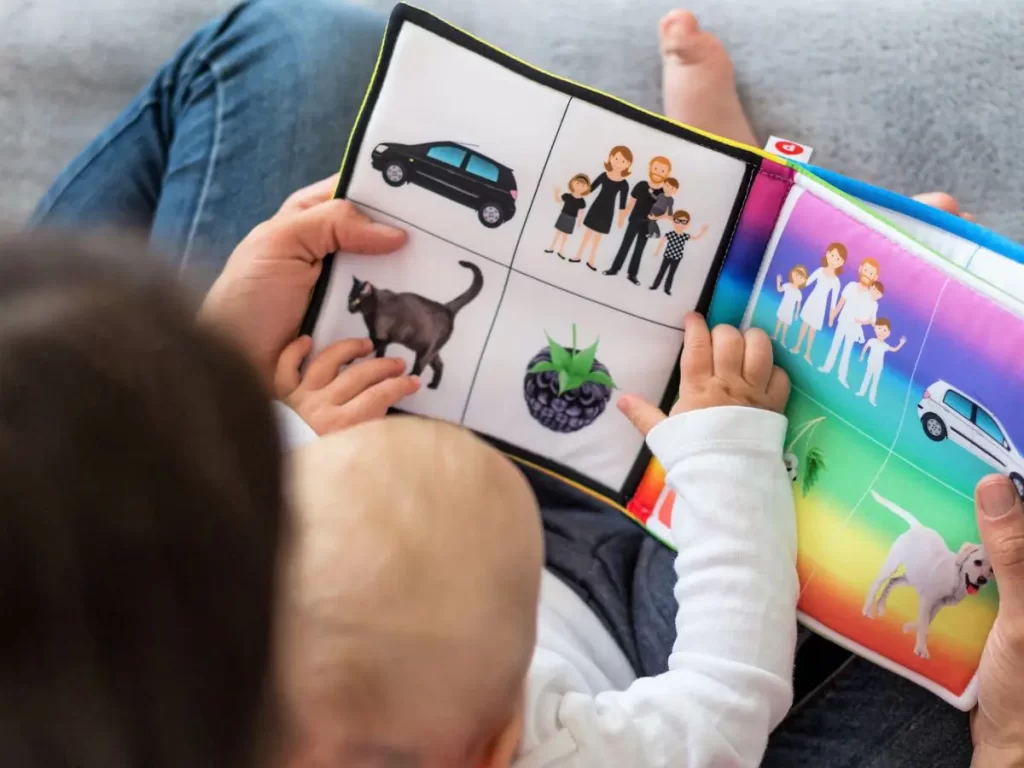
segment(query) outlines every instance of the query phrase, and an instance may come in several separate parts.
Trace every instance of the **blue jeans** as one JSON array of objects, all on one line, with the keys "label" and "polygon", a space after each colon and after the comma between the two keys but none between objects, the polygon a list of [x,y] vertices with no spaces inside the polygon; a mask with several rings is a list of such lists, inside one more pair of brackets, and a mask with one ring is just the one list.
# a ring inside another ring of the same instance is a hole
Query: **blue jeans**
[{"label": "blue jeans", "polygon": [[166,255],[176,267],[211,282],[237,243],[257,224],[270,217],[292,191],[336,172],[377,57],[385,22],[379,15],[333,0],[259,0],[244,3],[200,29],[113,122],[63,171],[38,205],[31,224],[45,227],[134,229],[147,234],[155,250]]},{"label": "blue jeans", "polygon": [[[139,228],[182,269],[201,269],[211,278],[250,229],[273,214],[289,193],[336,170],[376,59],[384,22],[380,17],[333,0],[251,0],[201,29],[128,107],[59,177],[36,210],[35,225],[86,228],[115,226]],[[822,639],[803,633],[796,669],[797,704],[773,736],[764,765],[815,768],[968,766],[971,752],[966,717],[914,685],[846,653]],[[673,554],[623,517],[539,475],[532,478],[544,511],[548,566],[582,596],[604,622],[640,675],[663,672],[674,637]]]}]

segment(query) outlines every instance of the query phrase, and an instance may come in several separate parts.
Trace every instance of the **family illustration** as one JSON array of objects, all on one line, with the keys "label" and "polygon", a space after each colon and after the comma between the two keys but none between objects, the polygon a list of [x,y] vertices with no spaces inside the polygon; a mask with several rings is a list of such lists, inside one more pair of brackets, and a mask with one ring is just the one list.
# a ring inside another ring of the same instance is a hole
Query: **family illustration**
[{"label": "family illustration", "polygon": [[[785,284],[781,276],[776,275],[776,290],[783,296],[776,314],[777,321],[773,338],[785,346],[790,327],[799,316],[801,324],[796,344],[790,351],[797,354],[804,348],[804,360],[813,365],[811,351],[817,333],[824,327],[826,319],[835,330],[825,363],[817,369],[823,373],[830,374],[838,363],[838,379],[843,386],[849,389],[848,379],[850,358],[856,344],[864,344],[859,358],[862,363],[867,355],[867,367],[857,396],[867,396],[872,405],[876,405],[877,391],[886,353],[899,351],[906,344],[906,337],[902,337],[897,345],[888,345],[887,340],[892,334],[891,321],[878,317],[878,305],[884,295],[884,286],[879,279],[879,263],[868,257],[860,263],[857,278],[841,288],[840,277],[848,258],[847,248],[842,243],[834,242],[827,247],[820,266],[808,275],[807,269],[800,264],[792,268]],[[872,326],[876,336],[865,343],[863,328],[866,324]],[[810,294],[804,302],[804,288],[811,288]]]},{"label": "family illustration", "polygon": [[[679,190],[679,181],[671,176],[672,164],[666,156],[656,156],[648,163],[648,179],[637,182],[631,189],[627,177],[631,174],[634,157],[628,146],[620,145],[612,148],[600,174],[592,180],[581,172],[571,178],[564,193],[559,187],[554,190],[554,203],[562,205],[551,244],[545,253],[554,253],[571,263],[580,263],[588,249],[587,268],[597,273],[597,248],[616,222],[619,229],[625,228],[621,244],[611,266],[602,273],[608,276],[618,275],[628,259],[627,278],[635,285],[640,285],[639,270],[648,240],[660,239],[656,254],[664,259],[651,289],[656,290],[664,284],[663,291],[671,296],[672,282],[683,256],[686,243],[704,236],[708,228],[706,223],[697,234],[689,234],[690,214],[675,208],[675,197]],[[564,256],[570,236],[582,225],[583,237],[574,258]],[[588,196],[595,193],[597,193],[584,217]],[[663,219],[669,221],[669,227],[663,235],[660,223]]]}]

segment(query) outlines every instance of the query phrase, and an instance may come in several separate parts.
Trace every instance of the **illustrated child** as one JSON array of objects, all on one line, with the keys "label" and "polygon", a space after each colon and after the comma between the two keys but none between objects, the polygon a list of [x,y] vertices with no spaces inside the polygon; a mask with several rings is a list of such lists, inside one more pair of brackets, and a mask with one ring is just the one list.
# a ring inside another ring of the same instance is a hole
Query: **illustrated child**
[{"label": "illustrated child", "polygon": [[830,304],[834,307],[840,293],[840,285],[839,276],[847,259],[847,249],[842,243],[834,242],[829,244],[822,258],[821,267],[815,269],[808,279],[806,285],[815,287],[803,305],[800,316],[802,322],[796,345],[790,351],[799,354],[805,338],[807,339],[804,357],[807,362],[812,364],[811,351],[816,334],[824,325],[826,313]]},{"label": "illustrated child", "polygon": [[877,318],[878,304],[884,294],[884,284],[880,281],[876,280],[871,286],[869,290],[870,302],[866,302],[867,311],[863,318],[859,321],[861,327],[859,332],[858,343],[864,343],[865,339],[863,328],[864,325],[874,325]]},{"label": "illustrated child", "polygon": [[657,220],[671,217],[674,212],[674,196],[678,193],[679,183],[673,176],[666,179],[661,190],[650,190],[655,200],[649,216],[648,238],[658,238],[662,235]]},{"label": "illustrated child", "polygon": [[783,284],[781,276],[777,275],[776,283],[777,291],[782,294],[782,300],[776,314],[777,322],[773,336],[773,340],[780,341],[783,346],[787,344],[786,338],[790,327],[800,310],[802,299],[801,289],[806,285],[808,277],[807,269],[801,265],[797,265],[789,272],[789,282]]},{"label": "illustrated child", "polygon": [[[524,471],[466,429],[435,421],[396,415],[342,431],[301,448],[290,461],[295,533],[283,571],[278,673],[288,725],[286,765],[305,765],[326,754],[334,765],[416,765],[452,768],[504,768],[517,762],[554,768],[576,766],[758,765],[771,730],[782,720],[791,702],[798,588],[793,495],[782,458],[788,381],[769,356],[750,355],[743,334],[721,326],[712,337],[702,317],[687,317],[679,398],[669,418],[636,396],[621,395],[618,406],[645,436],[678,496],[671,524],[679,555],[664,548],[666,581],[644,586],[675,595],[680,632],[663,632],[650,652],[651,663],[628,661],[628,641],[645,617],[622,605],[622,634],[609,629],[600,607],[579,597],[584,584],[570,573],[543,568],[574,552],[574,541],[544,543],[537,493],[545,499],[545,520],[564,522],[574,498],[537,476],[532,490]],[[623,574],[631,582],[651,569],[641,567]]]},{"label": "illustrated child", "polygon": [[876,400],[878,385],[883,369],[884,357],[887,352],[897,352],[906,344],[906,337],[901,337],[899,343],[893,347],[886,342],[891,334],[891,322],[885,318],[879,318],[874,324],[875,338],[868,340],[862,350],[860,357],[861,362],[867,354],[868,358],[865,375],[860,389],[857,393],[858,397],[867,394],[872,405],[877,405]]},{"label": "illustrated child", "polygon": [[872,297],[870,288],[876,281],[879,275],[879,264],[875,259],[867,258],[862,261],[858,270],[858,280],[850,282],[843,288],[838,303],[832,307],[829,320],[836,328],[825,363],[818,370],[824,373],[830,373],[838,360],[838,379],[844,387],[849,388],[848,377],[850,356],[854,345],[864,340],[862,326],[869,321],[873,322],[877,311],[877,303]]},{"label": "illustrated child", "polygon": [[559,188],[555,188],[554,197],[556,204],[562,204],[562,210],[555,224],[555,233],[550,248],[545,250],[545,254],[556,252],[559,258],[566,259],[562,252],[566,245],[568,239],[582,219],[586,202],[583,198],[591,192],[591,182],[587,175],[581,173],[572,177],[568,184],[568,192],[562,194]]},{"label": "illustrated child", "polygon": [[654,282],[649,290],[656,290],[664,279],[664,293],[670,296],[674,277],[682,260],[686,243],[691,240],[696,241],[703,237],[708,229],[708,225],[704,224],[698,234],[692,236],[686,231],[690,223],[690,216],[688,212],[681,210],[672,215],[673,229],[667,232],[659,243],[655,256],[662,255],[663,260]]}]

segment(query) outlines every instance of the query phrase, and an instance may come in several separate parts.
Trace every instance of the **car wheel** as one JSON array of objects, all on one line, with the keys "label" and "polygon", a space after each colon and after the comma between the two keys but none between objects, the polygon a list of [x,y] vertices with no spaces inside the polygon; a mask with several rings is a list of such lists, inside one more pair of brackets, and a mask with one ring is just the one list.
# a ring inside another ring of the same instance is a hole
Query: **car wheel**
[{"label": "car wheel", "polygon": [[1014,485],[1019,496],[1021,496],[1024,500],[1024,477],[1016,473],[1011,473],[1009,476]]},{"label": "car wheel", "polygon": [[481,223],[488,228],[495,228],[501,225],[504,220],[504,215],[502,209],[498,204],[491,202],[485,202],[480,208],[478,212],[478,216]]},{"label": "car wheel", "polygon": [[403,185],[407,180],[407,172],[404,164],[398,161],[391,161],[384,166],[382,173],[384,179],[387,184],[391,186],[396,187]]},{"label": "car wheel", "polygon": [[921,419],[925,434],[930,439],[936,442],[940,442],[947,437],[947,430],[945,425],[941,419],[934,414],[928,413]]}]

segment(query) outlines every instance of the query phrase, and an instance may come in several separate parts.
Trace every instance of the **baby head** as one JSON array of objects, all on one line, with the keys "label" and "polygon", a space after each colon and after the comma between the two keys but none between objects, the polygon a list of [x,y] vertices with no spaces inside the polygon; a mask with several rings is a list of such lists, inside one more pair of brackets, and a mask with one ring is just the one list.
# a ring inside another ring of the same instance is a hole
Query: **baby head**
[{"label": "baby head", "polygon": [[0,674],[13,683],[0,690],[4,736],[0,741],[0,765],[55,765],[70,754],[80,766],[256,766],[259,737],[275,730],[266,718],[278,549],[285,523],[278,434],[269,400],[258,377],[236,348],[196,322],[197,305],[185,299],[174,277],[153,272],[152,260],[138,244],[45,239],[38,234],[0,243],[0,509],[5,520],[0,552],[6,577],[0,587],[0,605],[9,628],[0,657]]},{"label": "baby head", "polygon": [[447,424],[408,417],[392,417],[336,434],[304,448],[294,458],[291,483],[298,530],[284,579],[279,670],[292,725],[289,766],[312,765],[321,754],[347,766],[413,765],[452,768],[507,765],[518,742],[525,678],[534,648],[542,547],[539,509],[527,481],[508,459],[468,432]]},{"label": "baby head", "polygon": [[884,342],[891,334],[891,324],[889,320],[883,317],[878,319],[873,326],[877,338]]},{"label": "baby head", "polygon": [[871,298],[876,302],[880,300],[883,297],[885,289],[883,283],[877,280],[872,283],[869,290]]},{"label": "baby head", "polygon": [[807,269],[802,265],[796,265],[790,272],[789,277],[790,281],[795,287],[800,288],[804,287],[806,285],[808,277]]},{"label": "baby head", "polygon": [[583,197],[591,192],[591,181],[587,175],[581,173],[572,177],[569,182],[568,187],[571,194],[576,197]]},{"label": "baby head", "polygon": [[673,215],[672,219],[674,228],[677,233],[683,233],[687,228],[690,222],[690,216],[688,212],[684,210],[678,210]]},{"label": "baby head", "polygon": [[668,177],[663,184],[663,191],[666,196],[673,196],[679,192],[679,181],[673,177]]}]

